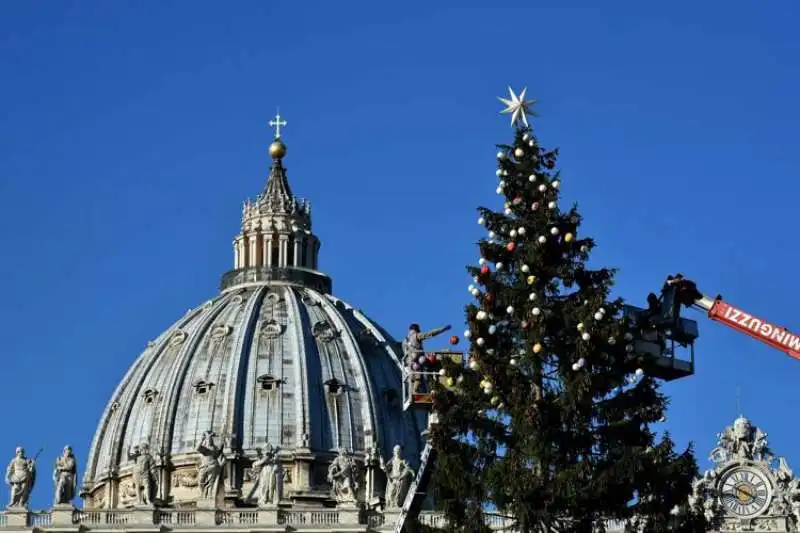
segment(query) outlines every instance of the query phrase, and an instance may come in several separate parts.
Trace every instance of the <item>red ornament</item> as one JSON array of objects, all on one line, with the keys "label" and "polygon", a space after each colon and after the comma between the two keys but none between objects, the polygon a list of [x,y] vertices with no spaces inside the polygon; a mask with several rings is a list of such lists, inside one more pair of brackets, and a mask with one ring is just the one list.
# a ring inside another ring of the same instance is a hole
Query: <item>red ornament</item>
[{"label": "red ornament", "polygon": [[457,345],[459,342],[459,337],[454,335],[450,337],[450,344],[453,345]]},{"label": "red ornament", "polygon": [[516,246],[514,242],[509,242],[506,247],[509,252],[513,251],[514,250]]},{"label": "red ornament", "polygon": [[485,265],[483,265],[480,270],[480,273],[484,275],[488,274],[490,271],[489,267]]}]

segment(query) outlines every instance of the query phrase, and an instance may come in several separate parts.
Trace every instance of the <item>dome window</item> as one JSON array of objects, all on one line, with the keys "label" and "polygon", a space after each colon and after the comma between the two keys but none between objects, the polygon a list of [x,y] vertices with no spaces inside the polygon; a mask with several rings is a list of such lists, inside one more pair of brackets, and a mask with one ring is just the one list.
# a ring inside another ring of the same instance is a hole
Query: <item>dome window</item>
[{"label": "dome window", "polygon": [[327,393],[333,395],[339,395],[343,392],[344,388],[344,384],[335,378],[333,378],[324,382],[324,386]]},{"label": "dome window", "polygon": [[312,333],[319,341],[329,342],[333,340],[337,337],[338,333],[336,329],[332,327],[330,323],[323,321],[314,324],[312,328]]},{"label": "dome window", "polygon": [[209,392],[214,385],[215,384],[211,382],[207,382],[203,380],[199,380],[192,384],[197,394],[203,395]]},{"label": "dome window", "polygon": [[152,404],[156,399],[158,392],[154,389],[148,388],[141,394],[145,404]]},{"label": "dome window", "polygon": [[271,375],[266,374],[258,377],[257,381],[260,385],[262,391],[272,391],[277,389],[281,381]]}]

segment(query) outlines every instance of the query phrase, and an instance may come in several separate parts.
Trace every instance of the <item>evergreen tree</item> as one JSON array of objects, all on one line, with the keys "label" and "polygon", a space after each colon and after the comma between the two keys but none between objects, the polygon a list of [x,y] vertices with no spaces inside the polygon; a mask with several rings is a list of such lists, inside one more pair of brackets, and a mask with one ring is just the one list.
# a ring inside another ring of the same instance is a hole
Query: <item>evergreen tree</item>
[{"label": "evergreen tree", "polygon": [[684,509],[697,468],[691,447],[678,454],[668,435],[657,436],[650,426],[664,418],[668,400],[660,390],[654,361],[636,353],[633,346],[635,328],[623,315],[622,300],[609,297],[615,271],[607,268],[592,269],[586,264],[595,242],[580,232],[581,218],[576,204],[564,210],[559,203],[560,177],[555,169],[558,151],[541,148],[525,116],[531,112],[523,95],[506,100],[517,130],[511,145],[499,145],[497,172],[500,182],[497,192],[506,198],[503,212],[480,207],[480,222],[489,234],[479,242],[480,265],[467,268],[475,282],[469,288],[476,301],[466,307],[469,365],[448,365],[434,401],[440,420],[431,437],[439,453],[433,482],[438,505],[448,518],[449,530],[485,531],[482,513],[487,506],[514,518],[520,531],[590,532],[610,520],[628,520],[629,527],[642,531],[704,531],[703,518]]}]

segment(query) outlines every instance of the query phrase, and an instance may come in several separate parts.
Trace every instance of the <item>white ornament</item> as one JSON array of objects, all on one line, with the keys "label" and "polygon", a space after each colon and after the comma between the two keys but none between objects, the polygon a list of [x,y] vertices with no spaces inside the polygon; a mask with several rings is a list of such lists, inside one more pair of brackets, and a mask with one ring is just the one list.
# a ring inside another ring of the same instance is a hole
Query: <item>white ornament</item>
[{"label": "white ornament", "polygon": [[516,148],[514,152],[515,157],[520,158],[524,156],[524,151],[520,148]]},{"label": "white ornament", "polygon": [[539,206],[538,202],[534,202],[533,204],[532,202],[531,209],[532,211],[536,211],[539,207]]},{"label": "white ornament", "polygon": [[488,234],[488,238],[491,239],[495,239],[496,237],[496,233],[494,231],[490,231]]},{"label": "white ornament", "polygon": [[527,264],[523,264],[521,267],[521,271],[524,273],[528,273],[530,269],[528,265]]},{"label": "white ornament", "polygon": [[491,335],[495,334],[496,330],[496,326],[495,325],[491,325],[488,329],[488,333]]},{"label": "white ornament", "polygon": [[540,244],[544,244],[546,242],[546,238],[543,236],[539,236],[538,239],[537,239]]},{"label": "white ornament", "polygon": [[535,146],[535,142],[532,140],[530,140],[529,143],[528,143],[530,147],[534,147]]},{"label": "white ornament", "polygon": [[508,176],[508,171],[504,170],[502,170],[501,175],[504,176]]},{"label": "white ornament", "polygon": [[476,319],[480,321],[482,321],[486,319],[487,318],[487,314],[485,311],[481,310],[479,310],[476,315]]},{"label": "white ornament", "polygon": [[496,171],[496,175],[499,177],[504,175],[503,172],[505,172],[501,169],[497,169]]},{"label": "white ornament", "polygon": [[578,325],[576,327],[578,331],[583,331],[585,326],[582,322],[580,323],[578,323]]},{"label": "white ornament", "polygon": [[602,320],[602,319],[604,315],[598,311],[594,315],[594,319],[598,321]]},{"label": "white ornament", "polygon": [[537,180],[537,176],[534,174],[530,174],[528,178],[529,182],[534,182]]},{"label": "white ornament", "polygon": [[581,244],[580,251],[584,253],[587,252],[588,248],[586,245],[582,245]]},{"label": "white ornament", "polygon": [[585,366],[586,362],[587,361],[583,358],[578,358],[580,359],[576,362],[579,366],[579,368],[583,368]]},{"label": "white ornament", "polygon": [[556,202],[554,201],[550,201],[548,204],[548,208],[551,209],[555,209],[556,205]]},{"label": "white ornament", "polygon": [[608,342],[609,345],[615,345],[616,343],[616,339],[613,337],[609,337]]},{"label": "white ornament", "polygon": [[468,339],[471,338],[472,334],[470,330],[465,330],[463,334],[464,337]]},{"label": "white ornament", "polygon": [[480,338],[476,339],[476,342],[478,346],[483,346],[485,343],[484,339],[482,337],[478,337]]},{"label": "white ornament", "polygon": [[573,363],[572,368],[573,371],[577,371],[581,368],[579,364],[576,362],[577,363]]},{"label": "white ornament", "polygon": [[537,307],[534,307],[532,310],[532,314],[535,316],[539,316],[541,313],[541,309]]},{"label": "white ornament", "polygon": [[503,266],[504,266],[502,262],[497,262],[495,266],[496,270],[502,270]]},{"label": "white ornament", "polygon": [[471,292],[471,294],[475,297],[479,296],[480,294],[480,290],[477,288],[473,288]]},{"label": "white ornament", "polygon": [[587,341],[589,341],[591,337],[589,333],[588,332],[584,332],[581,336],[582,340]]},{"label": "white ornament", "polygon": [[517,231],[513,229],[509,232],[509,236],[512,238],[515,238],[517,235]]},{"label": "white ornament", "polygon": [[496,194],[500,195],[503,194],[503,188],[499,186],[496,189]]},{"label": "white ornament", "polygon": [[537,297],[536,293],[530,293],[529,295],[529,299],[530,301],[534,301],[538,298]]},{"label": "white ornament", "polygon": [[479,265],[484,265],[488,262],[487,261],[485,258],[481,257],[478,261]]},{"label": "white ornament", "polygon": [[517,231],[520,236],[525,235],[526,231],[527,230],[523,227],[520,227]]},{"label": "white ornament", "polygon": [[540,184],[538,188],[539,191],[541,192],[545,192],[547,188],[545,184]]},{"label": "white ornament", "polygon": [[631,344],[627,344],[625,348],[628,353],[632,353],[634,350],[634,346]]},{"label": "white ornament", "polygon": [[559,231],[558,228],[554,227],[550,229],[550,231],[553,236],[558,235]]},{"label": "white ornament", "polygon": [[488,395],[492,393],[493,392],[493,388],[491,384],[486,384],[488,385],[484,388],[484,392]]},{"label": "white ornament", "polygon": [[525,142],[526,141],[530,139],[530,135],[529,133],[525,133],[522,138]]},{"label": "white ornament", "polygon": [[509,306],[508,308],[507,306],[506,312],[509,314],[513,314],[514,312],[514,308],[513,306]]},{"label": "white ornament", "polygon": [[484,217],[479,217],[477,221],[477,222],[479,225],[483,225],[485,224],[485,220]]},{"label": "white ornament", "polygon": [[469,363],[469,368],[474,371],[477,371],[479,367],[479,365],[476,360],[471,360]]},{"label": "white ornament", "polygon": [[604,307],[603,309],[602,307],[598,309],[598,312],[604,315],[605,315],[606,311]]},{"label": "white ornament", "polygon": [[471,292],[477,287],[473,284],[470,284],[468,287],[468,291]]},{"label": "white ornament", "polygon": [[554,180],[551,182],[551,186],[555,189],[558,189],[560,185],[560,184],[559,180]]},{"label": "white ornament", "polygon": [[506,182],[503,180],[501,180],[498,185],[499,188],[504,188],[506,186]]},{"label": "white ornament", "polygon": [[636,376],[640,377],[644,375],[644,370],[641,368],[637,368],[635,372]]},{"label": "white ornament", "polygon": [[499,159],[501,160],[506,158],[506,153],[502,151],[498,151],[500,152],[497,152],[497,159]]},{"label": "white ornament", "polygon": [[509,208],[505,208],[504,210],[504,214],[507,215],[507,216],[512,214],[512,210]]},{"label": "white ornament", "polygon": [[516,366],[517,364],[517,360],[515,358],[511,358],[509,361],[509,364],[512,366]]}]

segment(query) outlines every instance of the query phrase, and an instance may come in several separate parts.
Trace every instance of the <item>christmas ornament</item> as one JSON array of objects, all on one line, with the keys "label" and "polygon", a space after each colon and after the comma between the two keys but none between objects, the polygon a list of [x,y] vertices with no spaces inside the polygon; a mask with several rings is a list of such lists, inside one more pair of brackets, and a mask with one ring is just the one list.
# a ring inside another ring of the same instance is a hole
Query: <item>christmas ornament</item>
[{"label": "christmas ornament", "polygon": [[546,185],[542,184],[540,186],[539,184],[538,190],[541,192],[545,192],[547,188]]},{"label": "christmas ornament", "polygon": [[506,158],[506,153],[502,151],[498,151],[500,152],[497,152],[497,159],[502,160]]},{"label": "christmas ornament", "polygon": [[633,339],[633,335],[629,332],[626,332],[624,336],[625,340],[629,341]]},{"label": "christmas ornament", "polygon": [[584,332],[581,336],[582,340],[587,341],[591,340],[590,339],[590,335],[588,332]]},{"label": "christmas ornament", "polygon": [[512,202],[513,205],[519,205],[524,200],[520,197],[515,197]]},{"label": "christmas ornament", "polygon": [[453,387],[454,383],[454,381],[452,377],[448,377],[444,379],[445,383],[445,386],[449,388]]},{"label": "christmas ornament", "polygon": [[538,239],[537,239],[540,244],[544,244],[546,242],[546,238],[543,236],[539,236]]},{"label": "christmas ornament", "polygon": [[446,376],[446,370],[444,369],[440,369],[438,373],[439,375],[443,377]]},{"label": "christmas ornament", "polygon": [[496,176],[498,176],[499,177],[504,175],[504,171],[501,169],[497,169],[496,172]]},{"label": "christmas ornament", "polygon": [[495,268],[498,270],[502,270],[503,266],[503,264],[502,262],[498,262],[497,264],[496,262]]},{"label": "christmas ornament", "polygon": [[476,342],[478,346],[482,346],[485,344],[485,340],[481,337],[480,336],[477,340],[476,338]]},{"label": "christmas ornament", "polygon": [[521,267],[521,271],[524,273],[528,273],[530,269],[528,265],[527,264],[523,264]]},{"label": "christmas ornament", "polygon": [[509,208],[505,208],[504,210],[504,214],[508,216],[512,214],[512,210]]},{"label": "christmas ornament", "polygon": [[526,231],[527,230],[523,227],[520,227],[517,231],[520,236],[525,235]]},{"label": "christmas ornament", "polygon": [[469,363],[469,368],[474,371],[476,371],[479,369],[479,365],[478,362],[473,359]]},{"label": "christmas ornament", "polygon": [[508,176],[508,171],[504,170],[503,171],[502,169],[501,176]]},{"label": "christmas ornament", "polygon": [[488,238],[491,240],[495,239],[496,237],[496,233],[494,231],[490,231],[488,234]]},{"label": "christmas ornament", "polygon": [[613,337],[609,337],[608,341],[607,341],[609,345],[615,345],[616,343],[616,339]]},{"label": "christmas ornament", "polygon": [[530,301],[534,301],[538,298],[537,297],[536,293],[530,293],[529,295],[529,299]]},{"label": "christmas ornament", "polygon": [[479,225],[483,225],[485,224],[485,220],[484,217],[479,217],[477,221],[477,222]]},{"label": "christmas ornament", "polygon": [[630,344],[629,344],[625,346],[626,352],[631,353],[634,351],[634,346]]},{"label": "christmas ornament", "polygon": [[503,194],[503,188],[499,186],[496,189],[496,194],[500,195]]},{"label": "christmas ornament", "polygon": [[576,327],[578,331],[583,331],[585,327],[585,325],[581,322],[582,323],[578,323]]},{"label": "christmas ornament", "polygon": [[594,319],[598,321],[602,320],[603,316],[604,316],[603,313],[602,313],[598,311],[594,315]]},{"label": "christmas ornament", "polygon": [[475,297],[477,297],[480,295],[480,291],[478,288],[474,288],[471,290],[471,294]]},{"label": "christmas ornament", "polygon": [[512,306],[508,306],[506,310],[507,314],[513,314],[514,312],[514,307]]},{"label": "christmas ornament", "polygon": [[515,157],[520,158],[524,156],[524,151],[520,148],[516,148],[514,152]]},{"label": "christmas ornament", "polygon": [[550,233],[555,236],[556,234],[557,236],[559,232],[558,228],[554,227],[552,229],[551,227]]},{"label": "christmas ornament", "polygon": [[539,206],[538,202],[534,202],[533,204],[532,202],[531,209],[532,211],[536,211],[537,210]]},{"label": "christmas ornament", "polygon": [[542,348],[542,345],[538,343],[535,343],[533,347],[533,352],[537,354],[541,352]]},{"label": "christmas ornament", "polygon": [[495,325],[491,325],[488,329],[489,334],[491,335],[495,334],[496,330],[496,326]]},{"label": "christmas ornament", "polygon": [[588,248],[586,245],[582,245],[580,248],[580,251],[584,253],[587,252]]},{"label": "christmas ornament", "polygon": [[451,345],[457,345],[459,342],[459,337],[455,335],[452,335],[449,340]]},{"label": "christmas ornament", "polygon": [[558,189],[560,185],[560,184],[559,180],[554,180],[551,182],[551,186],[555,189]]},{"label": "christmas ornament", "polygon": [[529,285],[535,283],[536,279],[536,276],[532,275],[527,277],[527,282]]},{"label": "christmas ornament", "polygon": [[548,204],[548,208],[551,209],[555,209],[556,205],[556,202],[554,201],[550,201]]},{"label": "christmas ornament", "polygon": [[511,358],[509,361],[509,364],[512,366],[516,366],[517,364],[517,360],[515,358]]},{"label": "christmas ornament", "polygon": [[485,311],[481,310],[479,310],[476,315],[476,319],[480,321],[482,321],[486,319],[487,318],[487,314]]},{"label": "christmas ornament", "polygon": [[530,135],[529,133],[525,133],[522,138],[525,142],[526,141],[530,139]]},{"label": "christmas ornament", "polygon": [[534,174],[530,174],[528,178],[529,182],[534,182],[537,180],[537,176]]},{"label": "christmas ornament", "polygon": [[490,270],[488,267],[488,266],[485,265],[481,267],[480,272],[481,274],[485,275],[489,274]]},{"label": "christmas ornament", "polygon": [[481,257],[478,261],[479,265],[484,265],[488,262],[487,261],[485,258]]},{"label": "christmas ornament", "polygon": [[635,372],[636,376],[640,377],[644,375],[644,370],[641,368],[637,368]]},{"label": "christmas ornament", "polygon": [[509,242],[506,247],[509,252],[513,251],[514,250],[516,246],[514,242]]},{"label": "christmas ornament", "polygon": [[568,232],[568,233],[565,234],[564,238],[565,242],[570,242],[572,241],[574,237],[573,234]]},{"label": "christmas ornament", "polygon": [[528,144],[529,144],[530,148],[531,147],[535,146],[535,144],[533,140],[530,140]]},{"label": "christmas ornament", "polygon": [[541,313],[541,309],[537,307],[534,307],[532,310],[532,314],[535,316],[539,316]]},{"label": "christmas ornament", "polygon": [[527,88],[523,88],[519,95],[516,95],[511,87],[508,87],[510,98],[506,99],[498,96],[498,100],[508,107],[501,111],[501,114],[511,114],[511,126],[513,127],[521,121],[527,129],[528,126],[527,115],[535,116],[535,113],[531,110],[531,106],[537,101],[535,99],[529,100],[525,98]]},{"label": "christmas ornament", "polygon": [[517,236],[517,230],[513,229],[509,232],[509,237],[514,238]]},{"label": "christmas ornament", "polygon": [[464,337],[468,339],[471,338],[472,334],[470,330],[465,330],[463,334]]}]

